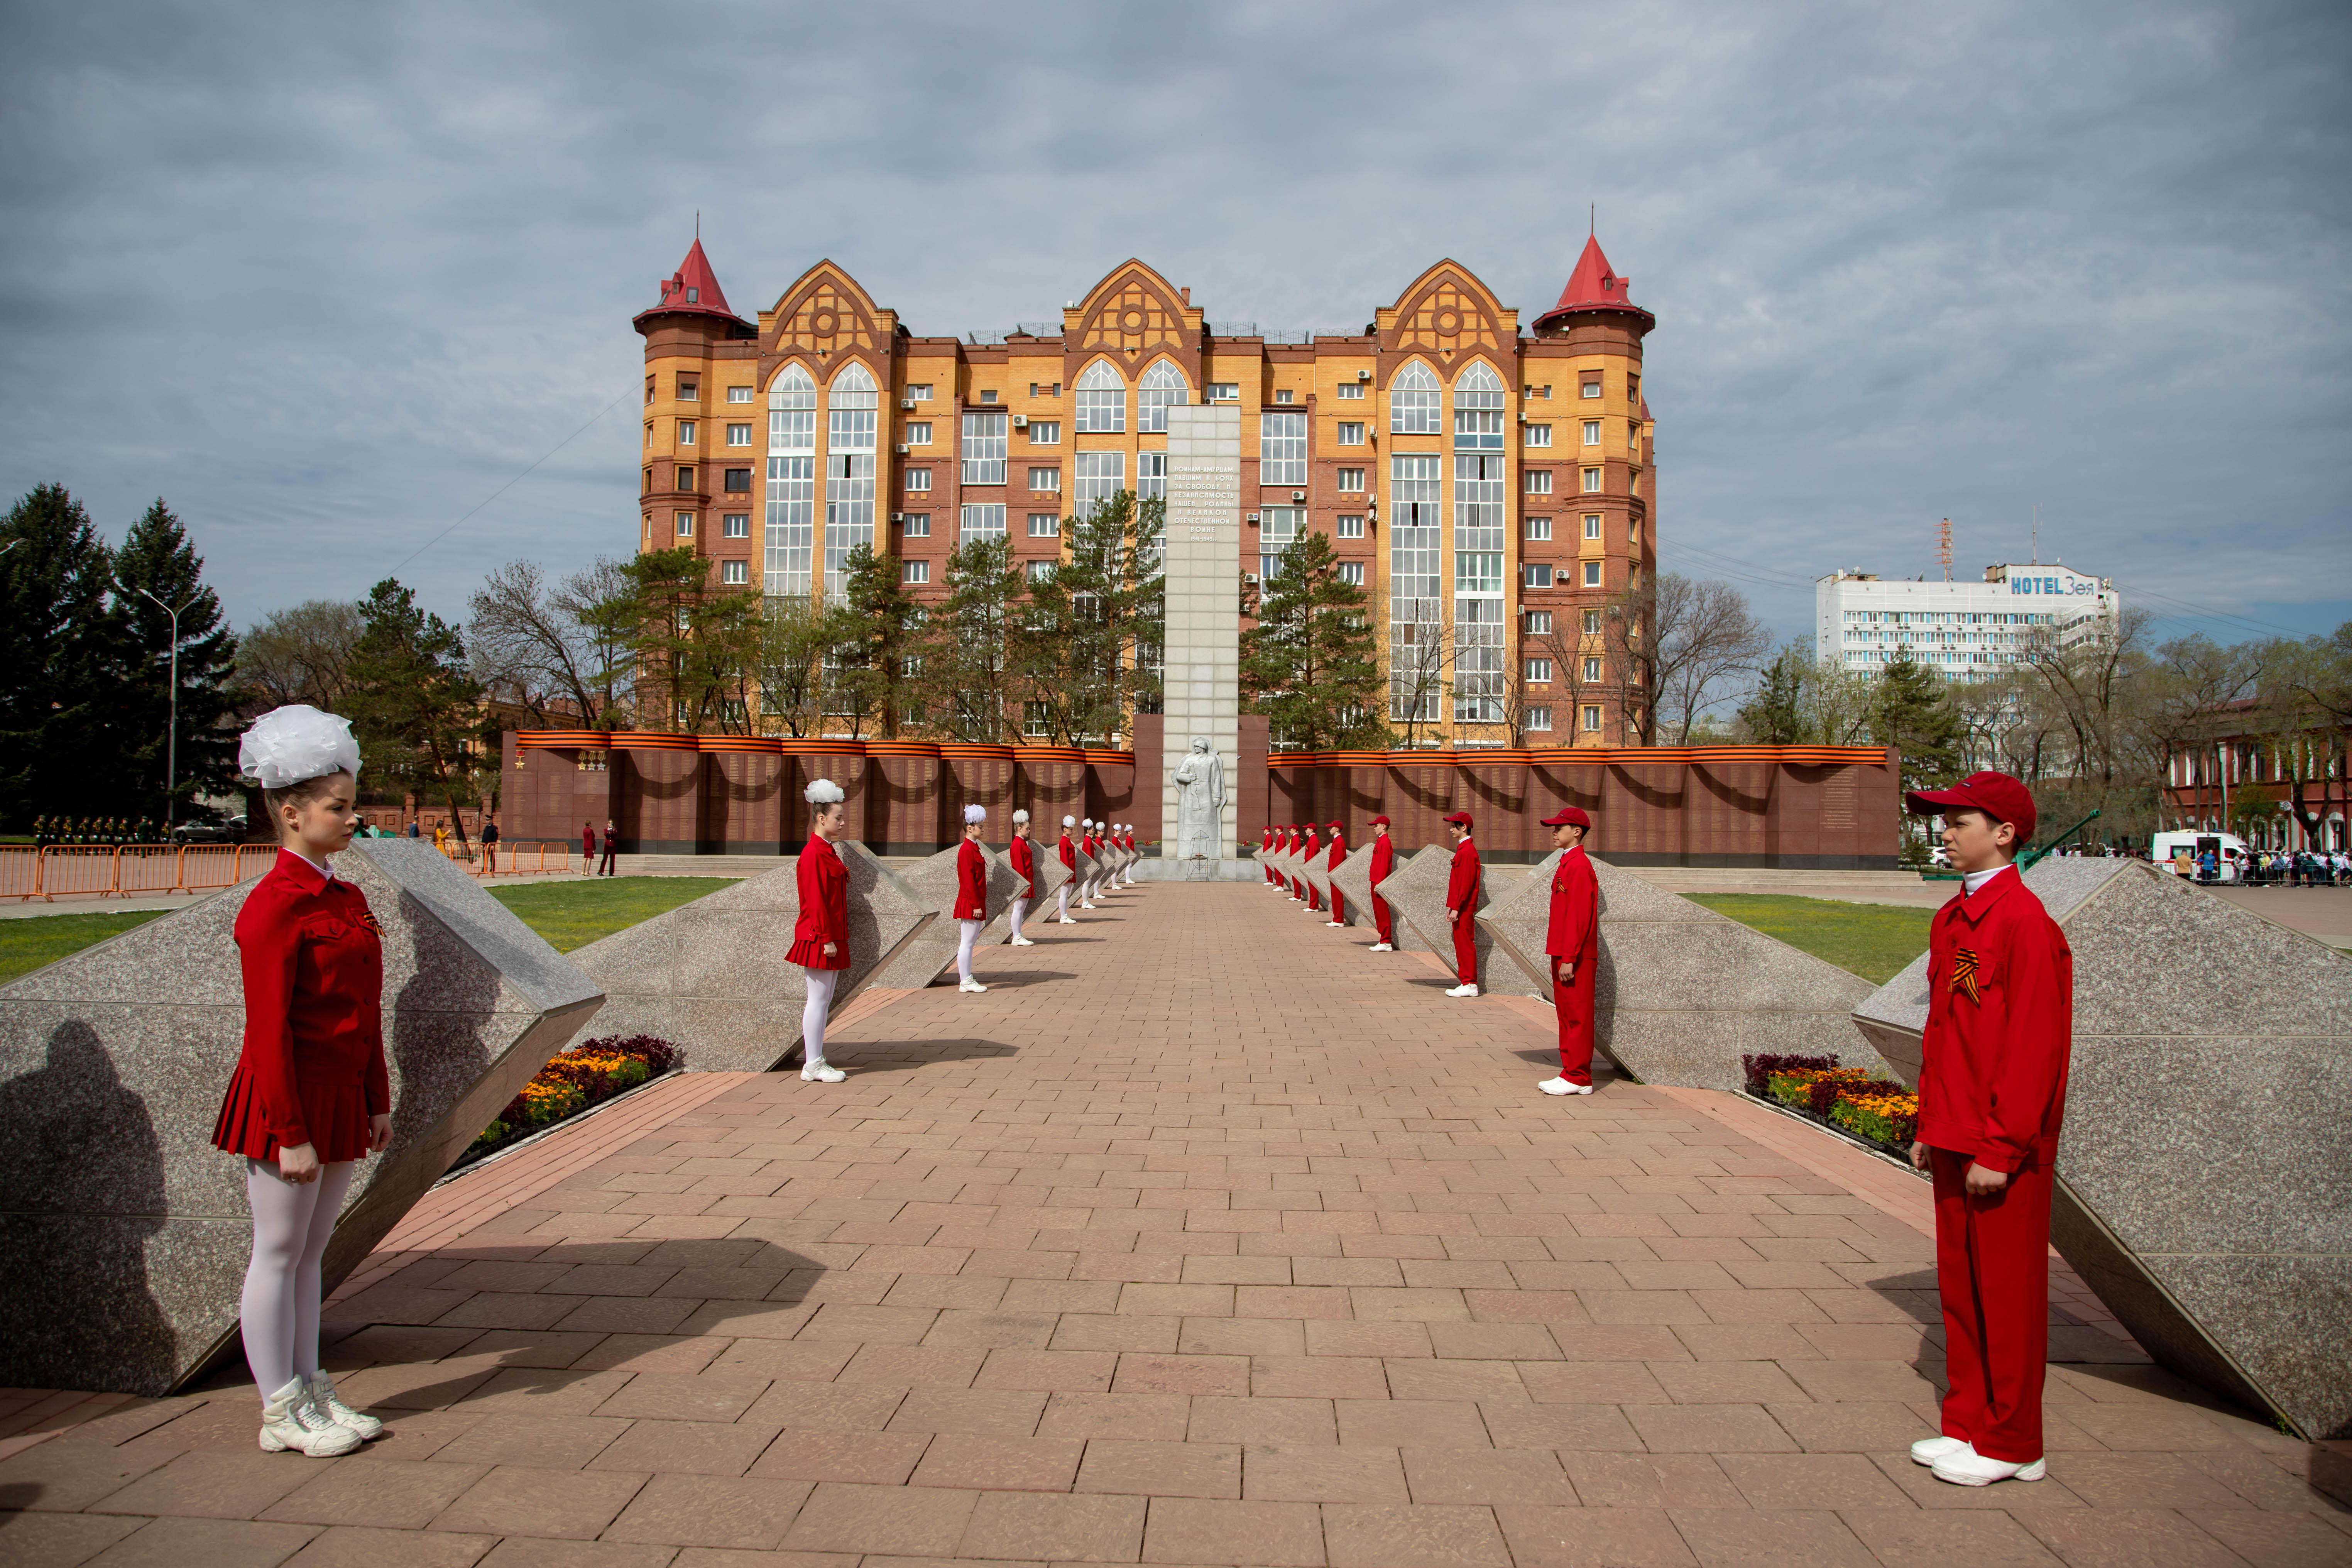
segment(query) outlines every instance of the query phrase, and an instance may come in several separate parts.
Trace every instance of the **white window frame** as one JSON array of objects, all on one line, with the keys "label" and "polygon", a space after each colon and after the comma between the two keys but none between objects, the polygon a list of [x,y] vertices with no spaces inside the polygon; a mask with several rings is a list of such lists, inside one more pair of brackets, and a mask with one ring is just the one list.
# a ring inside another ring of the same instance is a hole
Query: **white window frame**
[{"label": "white window frame", "polygon": [[1580,375],[1580,397],[1587,399],[1597,399],[1602,395],[1601,379],[1598,372],[1588,376]]},{"label": "white window frame", "polygon": [[1337,563],[1339,580],[1342,583],[1360,587],[1365,584],[1364,563],[1360,561],[1343,561]]},{"label": "white window frame", "polygon": [[909,421],[904,427],[907,444],[910,446],[929,446],[932,444],[933,437],[931,421]]},{"label": "white window frame", "polygon": [[674,512],[675,538],[688,539],[695,537],[696,515],[693,511],[680,511]]},{"label": "white window frame", "polygon": [[1029,491],[1034,494],[1050,493],[1058,496],[1061,491],[1061,471],[1058,466],[1034,466],[1029,468]]},{"label": "white window frame", "polygon": [[966,543],[977,539],[1003,538],[1005,534],[1007,507],[1003,504],[962,503],[960,509],[958,545]]},{"label": "white window frame", "polygon": [[1031,446],[1058,446],[1061,442],[1061,423],[1057,420],[1033,420],[1027,427]]},{"label": "white window frame", "polygon": [[683,447],[697,445],[697,420],[680,420],[677,422],[677,445]]},{"label": "white window frame", "polygon": [[1598,541],[1603,538],[1602,526],[1603,520],[1601,514],[1585,514],[1583,518],[1583,538],[1587,540]]},{"label": "white window frame", "polygon": [[931,384],[913,384],[905,387],[903,395],[908,401],[923,402],[932,400],[933,389]]},{"label": "white window frame", "polygon": [[1166,408],[1190,405],[1190,387],[1178,368],[1165,358],[1154,362],[1138,384],[1138,433],[1164,433],[1168,426]]},{"label": "white window frame", "polygon": [[1602,582],[1602,572],[1603,563],[1597,560],[1582,562],[1582,585],[1588,587],[1600,587],[1604,585]]},{"label": "white window frame", "polygon": [[1307,416],[1302,411],[1268,410],[1261,414],[1259,482],[1262,486],[1304,488],[1307,479]]},{"label": "white window frame", "polygon": [[1459,452],[1500,453],[1504,448],[1507,393],[1491,366],[1477,360],[1455,380],[1454,394],[1454,449]]},{"label": "white window frame", "polygon": [[1531,635],[1548,635],[1552,631],[1553,613],[1548,610],[1529,610],[1524,612],[1527,632]]},{"label": "white window frame", "polygon": [[1426,363],[1415,358],[1401,369],[1390,383],[1391,433],[1402,435],[1438,435],[1442,433],[1442,385]]},{"label": "white window frame", "polygon": [[1344,514],[1335,518],[1335,537],[1344,539],[1361,539],[1365,537],[1365,516],[1359,514]]},{"label": "white window frame", "polygon": [[1524,539],[1532,542],[1549,541],[1552,538],[1551,530],[1552,520],[1547,516],[1528,516],[1524,519]]},{"label": "white window frame", "polygon": [[1526,447],[1535,448],[1549,448],[1552,445],[1552,426],[1548,423],[1531,423],[1524,427],[1524,443]]},{"label": "white window frame", "polygon": [[724,585],[741,585],[749,584],[749,562],[741,559],[730,559],[720,562],[719,582]]},{"label": "white window frame", "polygon": [[730,404],[749,405],[756,401],[755,390],[751,384],[730,384],[727,389],[726,401]]},{"label": "white window frame", "polygon": [[1587,419],[1582,422],[1582,444],[1589,447],[1598,447],[1601,440],[1601,421],[1598,419]]},{"label": "white window frame", "polygon": [[750,535],[750,518],[748,513],[722,513],[722,539],[748,539]]},{"label": "white window frame", "polygon": [[908,513],[902,520],[902,536],[909,538],[928,538],[930,533],[930,517],[929,513]]},{"label": "white window frame", "polygon": [[1552,494],[1552,472],[1549,469],[1530,469],[1523,471],[1523,493],[1533,496],[1548,496]]},{"label": "white window frame", "polygon": [[1075,431],[1079,434],[1114,434],[1125,432],[1128,398],[1128,384],[1108,360],[1097,359],[1081,373],[1075,385]]},{"label": "white window frame", "polygon": [[904,489],[908,494],[927,494],[931,489],[931,470],[927,468],[911,468],[904,471]]},{"label": "white window frame", "polygon": [[1523,587],[1529,588],[1549,588],[1554,585],[1553,582],[1554,569],[1550,564],[1539,563],[1523,563]]},{"label": "white window frame", "polygon": [[1590,684],[1601,682],[1604,677],[1602,658],[1597,656],[1587,656],[1583,661],[1583,679],[1586,683]]},{"label": "white window frame", "polygon": [[1339,491],[1343,493],[1364,492],[1366,470],[1361,468],[1340,468],[1336,470],[1337,475],[1336,485]]},{"label": "white window frame", "polygon": [[1008,413],[1001,411],[968,409],[961,415],[961,482],[966,485],[1003,486],[1007,481]]},{"label": "white window frame", "polygon": [[1027,536],[1034,538],[1058,538],[1061,533],[1061,519],[1059,513],[1041,513],[1032,512],[1027,514]]},{"label": "white window frame", "polygon": [[1108,500],[1126,487],[1125,450],[1083,451],[1074,455],[1072,516],[1086,517],[1097,503]]},{"label": "white window frame", "polygon": [[1365,396],[1365,384],[1358,381],[1349,381],[1338,384],[1334,390],[1337,400],[1363,400]]},{"label": "white window frame", "polygon": [[929,562],[925,560],[904,560],[902,563],[901,584],[905,585],[924,585],[929,584]]},{"label": "white window frame", "polygon": [[1135,489],[1139,500],[1155,498],[1165,499],[1167,492],[1167,453],[1163,451],[1138,451]]},{"label": "white window frame", "polygon": [[1601,715],[1603,711],[1599,704],[1584,705],[1582,712],[1584,731],[1589,733],[1600,733],[1602,728]]},{"label": "white window frame", "polygon": [[1552,727],[1552,710],[1548,705],[1533,705],[1526,709],[1523,728],[1531,731],[1549,731]]},{"label": "white window frame", "polygon": [[1530,658],[1526,660],[1525,679],[1528,684],[1549,684],[1552,678],[1552,661],[1546,658]]},{"label": "white window frame", "polygon": [[739,423],[731,422],[726,425],[726,444],[730,448],[741,447],[748,448],[752,446],[752,426],[747,422]]},{"label": "white window frame", "polygon": [[1206,388],[1206,399],[1210,402],[1239,402],[1239,383],[1210,383]]},{"label": "white window frame", "polygon": [[1366,446],[1366,426],[1363,421],[1340,421],[1336,424],[1335,444],[1343,447]]},{"label": "white window frame", "polygon": [[1582,476],[1582,493],[1601,493],[1602,470],[1597,468],[1588,468],[1581,470]]}]

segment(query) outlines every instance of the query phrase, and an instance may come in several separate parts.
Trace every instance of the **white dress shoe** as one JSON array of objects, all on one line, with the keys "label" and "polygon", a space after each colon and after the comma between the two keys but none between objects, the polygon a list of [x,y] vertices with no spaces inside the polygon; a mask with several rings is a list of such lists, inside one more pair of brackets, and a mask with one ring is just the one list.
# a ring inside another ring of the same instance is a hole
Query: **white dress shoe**
[{"label": "white dress shoe", "polygon": [[312,1457],[331,1457],[353,1452],[362,1445],[359,1436],[332,1418],[317,1405],[307,1384],[299,1377],[290,1380],[266,1402],[258,1438],[259,1446],[264,1452],[299,1451]]},{"label": "white dress shoe", "polygon": [[801,1076],[803,1081],[833,1083],[844,1081],[846,1074],[822,1060],[803,1068]]},{"label": "white dress shoe", "polygon": [[1034,942],[1024,936],[1016,936],[1012,938],[1009,945],[1021,946],[1032,946],[1035,945]]},{"label": "white dress shoe", "polygon": [[1391,943],[1383,942],[1371,944],[1368,951],[1377,952],[1384,952],[1395,951]]},{"label": "white dress shoe", "polygon": [[1073,917],[1064,915],[1057,918],[1057,923],[1067,924],[1073,924],[1077,923]]},{"label": "white dress shoe", "polygon": [[1978,1454],[1971,1445],[1964,1445],[1960,1449],[1933,1461],[1931,1472],[1937,1479],[1958,1485],[1979,1487],[2011,1479],[2029,1482],[2041,1480],[2047,1474],[2045,1458],[2021,1464],[2002,1461]]},{"label": "white dress shoe", "polygon": [[1544,1094],[1556,1096],[1590,1095],[1594,1091],[1591,1084],[1578,1085],[1561,1076],[1539,1082],[1538,1087]]},{"label": "white dress shoe", "polygon": [[341,1400],[330,1375],[322,1369],[310,1378],[309,1386],[314,1405],[339,1425],[352,1432],[364,1441],[379,1438],[384,1429],[383,1423],[373,1415],[354,1409]]},{"label": "white dress shoe", "polygon": [[1449,989],[1444,994],[1449,997],[1466,998],[1474,998],[1479,995],[1479,987],[1475,984],[1465,984]]},{"label": "white dress shoe", "polygon": [[1969,1447],[1969,1444],[1965,1440],[1948,1436],[1938,1436],[1916,1441],[1910,1447],[1910,1456],[1914,1463],[1923,1466],[1931,1466],[1937,1460]]},{"label": "white dress shoe", "polygon": [[971,994],[985,993],[989,987],[974,979],[965,978],[959,982],[959,992]]}]

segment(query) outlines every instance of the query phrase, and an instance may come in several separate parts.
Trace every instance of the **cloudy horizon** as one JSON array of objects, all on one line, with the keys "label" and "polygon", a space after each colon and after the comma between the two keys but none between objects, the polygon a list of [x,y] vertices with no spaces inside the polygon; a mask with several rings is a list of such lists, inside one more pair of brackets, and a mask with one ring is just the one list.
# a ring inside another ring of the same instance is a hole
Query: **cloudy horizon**
[{"label": "cloudy horizon", "polygon": [[1664,568],[1740,582],[1781,636],[1810,635],[1813,578],[1837,568],[1934,575],[1936,523],[1952,519],[1958,575],[2039,555],[2116,578],[2125,599],[2222,638],[2328,630],[2352,616],[2347,363],[2347,14],[2314,5],[1913,8],[1353,5],[1117,6],[778,8],[717,3],[671,16],[592,1],[497,8],[91,7],[15,14],[6,25],[5,332],[6,495],[61,481],[114,540],[157,494],[186,521],[237,626],[307,597],[355,598],[393,573],[452,617],[488,569],[520,556],[559,573],[635,547],[641,341],[629,324],[700,232],[730,303],[748,319],[828,256],[921,335],[992,331],[1050,317],[1130,254],[1189,288],[1212,320],[1352,331],[1440,257],[1458,259],[1529,321],[1558,296],[1596,211],[1599,239],[1657,322],[1644,379],[1658,427],[1658,541]]}]

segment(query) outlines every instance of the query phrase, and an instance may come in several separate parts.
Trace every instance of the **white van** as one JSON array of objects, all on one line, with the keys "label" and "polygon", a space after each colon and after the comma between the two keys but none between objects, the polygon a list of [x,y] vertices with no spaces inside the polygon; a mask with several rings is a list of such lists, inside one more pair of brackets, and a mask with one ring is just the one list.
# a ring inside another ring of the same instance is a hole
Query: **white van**
[{"label": "white van", "polygon": [[2150,855],[2157,866],[2195,878],[2198,860],[2209,850],[2217,854],[2219,861],[2219,880],[2228,883],[2247,881],[2250,852],[2242,839],[2231,834],[2177,831],[2156,834],[2151,839]]}]

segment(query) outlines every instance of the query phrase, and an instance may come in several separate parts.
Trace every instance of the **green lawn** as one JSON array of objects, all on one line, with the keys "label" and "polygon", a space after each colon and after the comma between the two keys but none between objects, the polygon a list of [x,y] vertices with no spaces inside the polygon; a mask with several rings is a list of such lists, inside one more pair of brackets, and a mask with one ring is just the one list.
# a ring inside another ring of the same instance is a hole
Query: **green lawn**
[{"label": "green lawn", "polygon": [[28,917],[0,921],[0,983],[6,982],[170,912],[166,910]]},{"label": "green lawn", "polygon": [[1933,908],[1855,903],[1784,895],[1749,894],[1686,894],[1696,902],[1879,984],[1888,981],[1927,948]]},{"label": "green lawn", "polygon": [[732,884],[738,879],[686,877],[618,877],[570,881],[514,884],[491,888],[491,893],[560,952],[568,952]]}]

